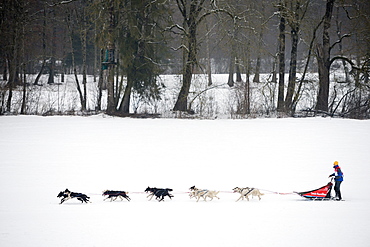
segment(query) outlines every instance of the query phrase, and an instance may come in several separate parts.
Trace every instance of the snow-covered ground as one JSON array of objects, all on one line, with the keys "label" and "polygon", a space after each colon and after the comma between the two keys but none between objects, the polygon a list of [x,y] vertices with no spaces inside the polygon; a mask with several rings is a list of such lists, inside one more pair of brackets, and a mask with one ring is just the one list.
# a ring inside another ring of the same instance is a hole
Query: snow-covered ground
[{"label": "snow-covered ground", "polygon": [[[144,119],[122,119],[102,115],[89,117],[60,117],[8,116],[0,118],[0,150],[1,154],[0,171],[0,243],[1,247],[116,246],[133,246],[137,247],[160,246],[208,246],[213,247],[238,246],[347,246],[370,246],[370,216],[369,173],[370,121],[321,118],[293,119],[213,120]],[[338,160],[346,178],[342,185],[343,201],[307,201],[295,194],[279,195],[271,192],[283,192],[302,191],[319,188],[328,182],[328,175],[333,172],[332,163]],[[220,199],[209,202],[196,202],[188,197],[188,188],[193,185],[202,188],[220,190]],[[236,186],[243,187],[247,186],[259,188],[265,194],[261,200],[234,202],[239,196],[230,192]],[[149,201],[143,192],[147,186],[172,188],[175,198],[163,202]],[[60,206],[57,194],[65,188],[90,195],[92,203],[82,204],[75,200],[68,201]],[[128,191],[132,201],[104,202],[100,192],[107,189]]]}]

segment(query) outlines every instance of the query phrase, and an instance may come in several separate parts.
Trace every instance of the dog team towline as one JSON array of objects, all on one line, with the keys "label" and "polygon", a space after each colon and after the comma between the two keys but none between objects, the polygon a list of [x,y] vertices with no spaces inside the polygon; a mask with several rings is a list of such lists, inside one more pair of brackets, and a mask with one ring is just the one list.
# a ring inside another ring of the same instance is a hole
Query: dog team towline
[{"label": "dog team towline", "polygon": [[[343,201],[340,188],[343,181],[343,177],[344,175],[338,161],[333,162],[334,173],[330,174],[331,181],[326,185],[314,190],[303,192],[284,193],[272,192],[276,194],[296,194],[306,199],[315,200],[330,200]],[[217,195],[221,192],[219,191],[204,189],[200,189],[194,186],[189,188],[189,195],[190,199],[195,198],[198,203],[201,198],[206,202],[208,197],[210,202],[215,198],[220,199]],[[154,197],[158,202],[164,201],[167,196],[171,201],[174,195],[170,193],[174,189],[166,188],[147,187],[143,192],[148,193],[149,202]],[[256,188],[245,187],[243,188],[235,187],[232,192],[241,194],[240,195],[236,202],[246,199],[249,202],[249,196],[256,197],[260,200],[264,194],[260,192],[260,190]],[[71,191],[67,189],[60,192],[57,197],[61,199],[60,205],[66,201],[74,198],[78,200],[82,203],[88,203],[90,198],[90,197],[85,194]],[[131,201],[131,199],[126,191],[121,191],[105,190],[101,195],[106,197],[104,201],[108,199],[112,202],[118,199]],[[335,197],[330,196],[333,185],[333,179],[335,182],[334,189],[335,193]]]}]

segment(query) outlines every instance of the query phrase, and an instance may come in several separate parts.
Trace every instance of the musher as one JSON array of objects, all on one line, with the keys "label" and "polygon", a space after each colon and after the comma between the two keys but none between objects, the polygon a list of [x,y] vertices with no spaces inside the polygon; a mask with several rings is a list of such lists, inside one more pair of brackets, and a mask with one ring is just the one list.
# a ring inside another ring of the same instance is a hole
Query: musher
[{"label": "musher", "polygon": [[335,170],[336,171],[332,174],[328,176],[331,177],[335,176],[335,184],[334,188],[335,194],[336,194],[334,199],[339,201],[342,200],[340,188],[341,184],[343,180],[343,172],[342,172],[340,167],[339,166],[338,161],[334,161],[333,167]]}]

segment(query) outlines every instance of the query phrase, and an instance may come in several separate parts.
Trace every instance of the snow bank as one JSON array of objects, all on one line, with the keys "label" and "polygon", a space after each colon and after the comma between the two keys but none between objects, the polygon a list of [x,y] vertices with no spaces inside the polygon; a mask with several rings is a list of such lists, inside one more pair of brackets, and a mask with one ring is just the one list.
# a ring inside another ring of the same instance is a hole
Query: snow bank
[{"label": "snow bank", "polygon": [[[369,203],[370,195],[366,192],[370,187],[368,177],[370,173],[368,149],[370,145],[370,121],[347,120],[323,118],[297,119],[211,120],[142,119],[122,119],[102,115],[90,117],[59,117],[9,116],[0,118],[0,148],[1,152],[0,173],[0,242],[3,247],[27,246],[206,246],[369,246],[369,238],[366,230],[370,225]],[[307,201],[294,194],[278,195],[270,192],[288,192],[314,189],[326,184],[334,160],[338,160],[345,175],[341,190],[345,201],[339,202],[331,201],[321,202]],[[220,200],[197,203],[189,198],[186,192],[192,184],[200,188],[220,190]],[[142,193],[147,186],[166,187],[174,189],[174,198],[165,202],[147,201],[146,194]],[[261,200],[234,202],[239,196],[230,192],[236,186],[243,187],[247,186],[260,188],[264,195]],[[70,200],[59,206],[58,192],[67,188],[90,195],[92,203],[83,205],[76,200]],[[107,189],[128,191],[132,201],[104,202],[100,192]]]}]

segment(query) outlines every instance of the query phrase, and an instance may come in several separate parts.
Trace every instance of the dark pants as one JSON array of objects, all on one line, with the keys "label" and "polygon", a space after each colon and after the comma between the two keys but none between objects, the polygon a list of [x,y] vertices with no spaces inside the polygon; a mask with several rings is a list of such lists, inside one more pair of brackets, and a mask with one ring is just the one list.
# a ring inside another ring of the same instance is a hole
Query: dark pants
[{"label": "dark pants", "polygon": [[342,199],[341,194],[340,188],[342,181],[335,181],[335,183],[334,190],[337,198],[341,200]]}]

